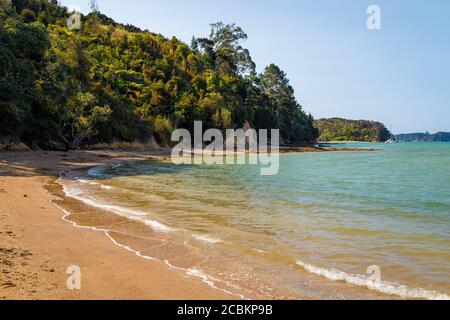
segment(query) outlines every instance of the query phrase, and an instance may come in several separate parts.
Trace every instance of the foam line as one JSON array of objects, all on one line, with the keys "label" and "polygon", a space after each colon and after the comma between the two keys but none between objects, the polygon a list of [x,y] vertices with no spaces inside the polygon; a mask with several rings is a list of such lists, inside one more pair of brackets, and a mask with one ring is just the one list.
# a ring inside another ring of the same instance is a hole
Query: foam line
[{"label": "foam line", "polygon": [[435,291],[427,290],[419,288],[409,288],[405,285],[384,281],[371,281],[367,276],[347,273],[336,269],[328,269],[305,263],[299,260],[298,259],[297,264],[309,272],[333,281],[343,281],[350,284],[367,288],[384,294],[393,295],[408,299],[417,299],[440,300],[450,300],[450,297],[446,294]]}]

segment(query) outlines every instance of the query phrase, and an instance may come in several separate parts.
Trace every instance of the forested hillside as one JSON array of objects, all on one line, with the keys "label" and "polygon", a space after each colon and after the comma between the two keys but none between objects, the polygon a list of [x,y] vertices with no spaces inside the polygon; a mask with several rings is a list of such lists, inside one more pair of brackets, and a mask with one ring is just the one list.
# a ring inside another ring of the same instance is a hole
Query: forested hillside
[{"label": "forested hillside", "polygon": [[440,132],[433,134],[431,134],[427,132],[428,133],[420,133],[400,134],[395,136],[396,140],[400,141],[401,142],[450,142],[450,132]]},{"label": "forested hillside", "polygon": [[349,120],[338,118],[333,118],[329,119],[321,119],[314,122],[319,132],[319,141],[351,141],[374,142],[385,142],[393,137],[392,133],[381,123],[373,121],[361,120]]},{"label": "forested hillside", "polygon": [[284,143],[307,144],[315,141],[318,134],[311,115],[307,115],[297,101],[285,73],[275,65],[270,65],[260,74],[255,73],[255,65],[248,51],[242,45],[247,36],[241,28],[233,24],[216,23],[211,25],[211,34],[203,38],[193,38],[191,45],[128,25],[120,25],[96,10],[86,16],[82,15],[82,30],[68,30],[66,21],[71,14],[55,0],[12,0],[0,0],[0,137],[26,143],[29,147],[52,148],[78,148],[88,144],[107,143],[114,141],[147,141],[153,137],[161,144],[166,145],[174,128],[192,128],[194,120],[202,120],[206,126],[223,129],[250,126],[257,129],[279,128]]}]

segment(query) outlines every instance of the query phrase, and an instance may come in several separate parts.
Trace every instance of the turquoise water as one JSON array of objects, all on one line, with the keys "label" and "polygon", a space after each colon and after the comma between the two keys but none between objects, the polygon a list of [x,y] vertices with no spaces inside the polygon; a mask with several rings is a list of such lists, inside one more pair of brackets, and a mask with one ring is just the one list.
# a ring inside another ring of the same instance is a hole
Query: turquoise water
[{"label": "turquoise water", "polygon": [[[148,234],[140,230],[126,230],[129,234],[153,241],[151,245],[144,240],[132,243],[142,252],[208,281],[213,285],[244,296],[264,298],[377,298],[390,297],[446,299],[450,293],[450,143],[405,143],[401,144],[357,144],[339,145],[345,147],[375,148],[379,151],[352,152],[296,153],[280,155],[280,173],[275,176],[260,176],[259,166],[176,166],[170,163],[148,162],[131,164],[110,168],[96,168],[77,181],[66,181],[66,191],[69,195],[142,222],[148,226]],[[367,278],[379,271],[379,277]],[[164,240],[153,245],[155,239]]]}]

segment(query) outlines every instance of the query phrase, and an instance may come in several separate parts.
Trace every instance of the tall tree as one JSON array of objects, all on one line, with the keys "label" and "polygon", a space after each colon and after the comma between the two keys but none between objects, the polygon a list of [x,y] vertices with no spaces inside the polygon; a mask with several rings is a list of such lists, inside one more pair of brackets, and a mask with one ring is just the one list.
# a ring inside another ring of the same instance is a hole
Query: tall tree
[{"label": "tall tree", "polygon": [[192,51],[197,52],[198,52],[199,48],[199,44],[197,39],[194,35],[191,40],[191,44],[190,47]]},{"label": "tall tree", "polygon": [[201,48],[214,69],[218,72],[225,74],[231,74],[240,75],[253,73],[255,69],[255,64],[252,59],[248,50],[241,46],[241,42],[247,39],[247,35],[240,27],[233,24],[225,24],[221,22],[211,24],[211,31],[208,38],[201,38],[197,40]]},{"label": "tall tree", "polygon": [[314,136],[317,135],[311,125],[312,120],[303,112],[302,108],[296,100],[293,87],[290,85],[285,72],[281,70],[277,65],[271,63],[260,76],[260,86],[262,90],[267,96],[273,105],[275,113],[277,126],[280,130],[282,136],[286,143],[299,143],[314,140]]}]

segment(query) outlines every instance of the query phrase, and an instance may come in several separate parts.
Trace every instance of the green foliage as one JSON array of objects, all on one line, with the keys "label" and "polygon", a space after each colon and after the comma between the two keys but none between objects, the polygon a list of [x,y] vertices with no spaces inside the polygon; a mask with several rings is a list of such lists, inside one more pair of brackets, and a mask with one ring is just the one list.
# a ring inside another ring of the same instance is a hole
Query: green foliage
[{"label": "green foliage", "polygon": [[171,136],[173,129],[173,127],[170,120],[167,118],[158,115],[154,121],[154,133],[156,138],[164,145],[168,145],[170,141]]},{"label": "green foliage", "polygon": [[285,73],[277,65],[270,64],[259,78],[259,81],[262,92],[266,95],[270,104],[272,104],[271,110],[275,113],[276,122],[275,126],[279,128],[282,136],[286,143],[298,143],[300,142],[307,143],[315,140],[317,136],[317,131],[314,127],[311,115],[307,115],[303,112],[301,107],[296,100],[294,94],[294,89],[290,85]]},{"label": "green foliage", "polygon": [[0,116],[0,134],[10,134],[19,129],[27,130],[27,124],[30,120],[33,105],[36,100],[34,85],[40,69],[42,60],[45,52],[50,46],[50,42],[44,26],[37,22],[25,23],[20,15],[18,15],[8,3],[2,0],[0,4]]},{"label": "green foliage", "polygon": [[360,120],[349,120],[337,118],[330,119],[321,119],[314,122],[319,131],[320,135],[318,139],[320,141],[352,141],[375,142],[384,142],[392,138],[393,136],[385,126],[381,123],[372,121]]},{"label": "green foliage", "polygon": [[284,143],[310,143],[316,140],[317,134],[312,118],[304,113],[294,96],[294,92],[284,72],[274,65],[269,66],[261,76],[256,74],[255,65],[248,51],[241,44],[248,37],[241,28],[233,24],[216,23],[211,25],[211,32],[208,38],[193,38],[191,47],[175,38],[170,39],[129,25],[121,25],[100,13],[94,0],[95,12],[82,17],[82,30],[67,30],[66,22],[69,15],[66,8],[59,6],[57,0],[13,0],[13,7],[0,0],[0,133],[18,136],[27,143],[46,147],[51,142],[61,142],[71,149],[87,144],[108,143],[117,140],[132,142],[136,140],[145,141],[154,136],[158,143],[169,144],[171,130],[175,128],[193,129],[194,120],[203,121],[206,128],[241,128],[248,125],[257,129],[269,129],[280,128]]},{"label": "green foliage", "polygon": [[404,142],[450,142],[450,132],[439,132],[435,134],[431,134],[428,132],[424,133],[420,133],[402,134],[396,135],[395,138],[397,141]]}]

